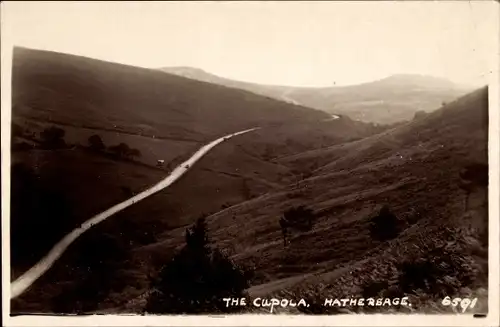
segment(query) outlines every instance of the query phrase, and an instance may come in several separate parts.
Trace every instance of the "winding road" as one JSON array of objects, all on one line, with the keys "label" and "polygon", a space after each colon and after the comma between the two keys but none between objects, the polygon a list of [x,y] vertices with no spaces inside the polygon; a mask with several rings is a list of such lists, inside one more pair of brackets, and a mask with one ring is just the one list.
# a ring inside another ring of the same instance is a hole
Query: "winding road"
[{"label": "winding road", "polygon": [[142,192],[98,214],[84,222],[80,227],[75,229],[68,234],[51,249],[52,250],[36,264],[11,284],[11,299],[15,298],[24,292],[39,278],[49,269],[50,269],[66,250],[72,242],[76,240],[81,235],[92,227],[108,218],[114,214],[164,189],[172,184],[188,171],[199,160],[215,146],[229,138],[260,129],[257,127],[224,136],[206,145],[201,148],[187,160],[178,166],[164,179],[158,183]]}]

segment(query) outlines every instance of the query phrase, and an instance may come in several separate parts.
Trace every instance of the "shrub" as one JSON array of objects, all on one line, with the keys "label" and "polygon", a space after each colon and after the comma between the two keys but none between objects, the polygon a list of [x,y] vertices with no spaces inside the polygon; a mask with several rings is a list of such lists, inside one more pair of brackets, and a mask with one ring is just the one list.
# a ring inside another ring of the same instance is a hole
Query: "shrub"
[{"label": "shrub", "polygon": [[47,149],[54,149],[63,148],[67,145],[66,144],[64,140],[65,132],[63,129],[53,126],[49,128],[47,128],[40,133],[42,146],[43,147]]},{"label": "shrub", "polygon": [[130,150],[130,148],[127,144],[123,143],[121,143],[119,144],[114,146],[110,146],[108,149],[112,154],[119,158],[123,158],[127,157]]},{"label": "shrub", "polygon": [[202,216],[192,228],[186,230],[186,245],[161,270],[158,279],[153,282],[153,291],[148,299],[145,311],[149,313],[170,313],[174,314],[191,313],[203,313],[226,312],[237,309],[226,308],[222,299],[228,297],[244,297],[244,291],[249,285],[250,274],[236,265],[216,248],[212,248],[209,244],[205,222]]},{"label": "shrub", "polygon": [[285,211],[283,217],[290,227],[306,231],[311,229],[312,227],[314,215],[313,210],[304,206],[299,206],[297,207],[293,207]]},{"label": "shrub", "polygon": [[136,149],[130,148],[127,144],[123,143],[119,143],[119,144],[114,146],[110,146],[108,149],[111,153],[113,155],[118,158],[123,159],[131,159],[131,157],[137,157],[141,155],[140,151]]},{"label": "shrub", "polygon": [[479,268],[472,257],[458,249],[442,247],[437,247],[422,257],[415,260],[408,260],[396,265],[399,271],[399,285],[401,290],[405,293],[412,293],[419,289],[428,294],[443,296],[452,295],[456,294],[460,288],[470,285],[475,279],[478,274]]},{"label": "shrub", "polygon": [[105,147],[104,143],[99,135],[93,135],[88,138],[89,147],[93,150],[96,151],[102,151],[106,148]]},{"label": "shrub", "polygon": [[372,238],[382,241],[390,240],[398,236],[401,230],[401,223],[397,217],[391,212],[388,206],[383,206],[379,212],[376,216],[372,218],[370,226],[370,231]]}]

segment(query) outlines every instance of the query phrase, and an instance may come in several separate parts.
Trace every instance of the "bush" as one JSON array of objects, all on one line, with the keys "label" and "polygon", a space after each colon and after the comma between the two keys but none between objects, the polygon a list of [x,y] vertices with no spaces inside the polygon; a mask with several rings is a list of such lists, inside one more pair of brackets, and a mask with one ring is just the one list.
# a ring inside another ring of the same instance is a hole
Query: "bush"
[{"label": "bush", "polygon": [[370,231],[372,238],[382,241],[393,239],[398,236],[401,231],[401,223],[397,217],[391,212],[388,206],[383,206],[379,212],[376,216],[372,218],[370,226]]},{"label": "bush", "polygon": [[293,207],[285,211],[283,216],[285,220],[289,225],[290,227],[306,231],[311,230],[313,223],[314,215],[313,210],[304,206],[299,206],[297,207]]},{"label": "bush", "polygon": [[400,274],[399,277],[399,286],[401,291],[405,293],[412,293],[419,289],[428,294],[443,296],[451,296],[456,294],[460,288],[470,285],[476,278],[480,269],[472,257],[457,249],[438,247],[431,251],[424,257],[413,260],[408,260],[396,265]]},{"label": "bush", "polygon": [[102,151],[106,148],[105,147],[104,143],[99,135],[91,135],[88,140],[89,146],[92,150],[97,151]]},{"label": "bush", "polygon": [[127,144],[123,143],[114,146],[110,146],[108,149],[111,153],[113,155],[118,158],[123,159],[131,159],[131,157],[137,157],[141,155],[140,151],[136,149],[130,148]]},{"label": "bush", "polygon": [[237,310],[233,308],[226,308],[222,299],[229,297],[244,297],[244,291],[249,285],[250,274],[237,266],[217,249],[210,247],[204,218],[202,216],[192,228],[186,231],[186,245],[161,269],[158,279],[153,282],[153,291],[148,300],[145,311],[149,313],[160,313],[183,314],[204,313],[225,312]]},{"label": "bush", "polygon": [[42,147],[48,149],[57,149],[66,147],[66,144],[64,140],[65,132],[63,129],[53,126],[44,130],[40,133],[41,139]]}]

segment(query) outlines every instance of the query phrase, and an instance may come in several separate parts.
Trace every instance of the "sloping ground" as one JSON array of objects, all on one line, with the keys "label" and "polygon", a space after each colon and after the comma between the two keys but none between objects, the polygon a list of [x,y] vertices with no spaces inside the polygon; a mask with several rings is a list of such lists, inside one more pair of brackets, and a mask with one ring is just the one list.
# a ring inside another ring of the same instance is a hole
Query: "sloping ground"
[{"label": "sloping ground", "polygon": [[[208,218],[209,234],[214,242],[240,264],[255,267],[255,278],[249,292],[251,296],[281,294],[308,298],[320,303],[328,296],[359,296],[365,284],[373,280],[389,280],[392,284],[397,278],[395,263],[429,255],[427,249],[448,239],[457,252],[470,252],[476,266],[472,284],[455,288],[458,293],[484,297],[487,246],[480,237],[487,225],[485,192],[474,193],[475,203],[464,212],[465,193],[460,188],[459,170],[471,163],[487,163],[487,89],[481,89],[420,120],[363,140],[279,159],[266,180],[283,185],[245,202],[242,197]],[[116,311],[140,312],[149,286],[148,274],[153,275],[183,243],[185,227],[195,216],[195,210],[191,214],[171,213],[168,208],[190,211],[189,200],[192,194],[200,202],[204,195],[215,211],[233,190],[226,193],[219,188],[221,202],[212,203],[217,186],[207,192],[207,185],[216,185],[219,176],[203,185],[198,184],[204,170],[219,171],[221,162],[230,162],[233,168],[248,164],[249,157],[244,157],[234,144],[226,143],[201,161],[199,168],[176,184],[171,194],[158,194],[109,220],[80,240],[73,250],[28,293],[13,303],[14,311],[92,311],[112,308]],[[378,207],[387,203],[393,212],[408,225],[406,229],[396,240],[388,242],[373,241],[368,232],[368,219]],[[295,232],[288,247],[283,247],[278,221],[284,210],[302,203],[315,210],[317,217],[313,230],[306,233]],[[289,166],[307,172],[304,162],[319,161],[310,177],[287,186],[272,178],[284,167]],[[102,252],[111,246],[101,246],[103,234],[113,238],[118,245],[109,255],[116,259],[116,252],[125,254],[125,258],[105,267],[87,261],[111,262]],[[429,307],[430,294],[420,294],[420,303],[413,295],[412,300],[416,309]],[[167,200],[186,199],[185,204],[171,203]],[[149,233],[154,236],[145,240],[139,236]],[[258,161],[250,162],[253,168]],[[236,173],[226,169],[224,173]],[[135,233],[123,233],[124,229]],[[91,273],[85,272],[91,266]]]},{"label": "sloping ground", "polygon": [[472,90],[446,80],[429,76],[402,74],[392,76],[376,81],[358,85],[315,89],[307,88],[297,88],[287,95],[302,104],[336,114],[348,115],[352,118],[361,121],[388,124],[400,121],[407,121],[412,119],[415,112],[422,110],[428,112],[434,111],[440,108],[444,102],[450,102]]},{"label": "sloping ground", "polygon": [[[127,292],[140,292],[146,288],[144,271],[155,270],[143,257],[135,257],[133,249],[163,240],[162,235],[170,230],[190,223],[203,213],[211,213],[262,194],[278,190],[295,177],[289,167],[272,161],[278,157],[371,135],[384,129],[342,118],[326,123],[328,116],[323,113],[265,98],[245,92],[194,81],[154,71],[61,54],[16,48],[14,57],[13,106],[13,121],[23,129],[21,135],[13,135],[13,144],[25,142],[33,146],[13,152],[13,162],[22,164],[28,177],[37,181],[33,190],[23,179],[13,176],[13,186],[19,188],[18,205],[12,215],[16,230],[13,234],[13,258],[12,267],[13,277],[20,274],[63,235],[83,220],[163,178],[168,169],[193,152],[205,142],[227,131],[233,132],[245,126],[268,127],[266,131],[253,137],[232,140],[221,145],[194,167],[190,173],[172,187],[130,208],[91,230],[78,241],[52,270],[34,285],[33,289],[14,301],[11,307],[15,313],[23,310],[45,312],[96,309],[92,305],[112,306],[127,300]],[[142,155],[134,160],[118,160],[87,150],[89,135],[100,135],[106,147],[123,142],[140,151]],[[39,147],[41,130],[55,126],[64,129],[67,149],[51,150]],[[102,274],[106,276],[110,289],[95,289]],[[158,159],[165,159],[165,168],[153,167]],[[38,206],[23,206],[24,198],[29,198]],[[127,283],[136,284],[132,290],[125,288]],[[82,289],[90,293],[79,298]],[[48,196],[39,196],[49,189]],[[21,208],[33,208],[28,213]]]},{"label": "sloping ground", "polygon": [[188,67],[166,67],[159,70],[193,79],[245,90],[271,97],[291,103],[296,103],[335,114],[346,115],[356,120],[385,124],[411,120],[415,112],[422,110],[430,112],[436,110],[441,107],[443,102],[450,102],[470,91],[470,88],[461,86],[440,78],[407,74],[394,75],[377,81],[352,86],[312,87],[300,87],[264,85],[233,80],[217,76],[196,68]]},{"label": "sloping ground", "polygon": [[[210,232],[215,242],[232,254],[234,259],[241,264],[253,264],[256,269],[256,286],[249,291],[258,290],[257,294],[275,294],[278,280],[310,273],[323,274],[322,278],[311,277],[311,284],[284,282],[281,290],[305,296],[312,284],[317,288],[309,291],[319,297],[360,295],[360,285],[371,279],[378,280],[396,277],[393,263],[414,257],[426,257],[426,246],[431,248],[451,235],[453,247],[457,243],[457,249],[480,252],[474,256],[479,267],[470,286],[457,287],[457,293],[484,288],[487,271],[484,266],[486,244],[480,244],[481,235],[487,227],[487,192],[479,192],[476,204],[464,212],[465,193],[460,187],[459,170],[472,163],[487,163],[487,89],[481,89],[451,104],[421,121],[415,122],[367,139],[342,146],[335,146],[326,151],[314,151],[283,160],[299,165],[305,161],[323,160],[313,176],[284,191],[264,196],[215,214],[208,219]],[[298,204],[304,204],[314,209],[319,216],[312,232],[295,234],[287,248],[283,247],[277,221],[285,209]],[[398,217],[408,223],[408,228],[395,241],[381,243],[370,238],[368,228],[368,219],[378,206],[388,204]]]},{"label": "sloping ground", "polygon": [[[168,252],[158,252],[157,256],[151,255],[135,255],[134,249],[155,243],[168,237],[171,230],[181,230],[181,238],[185,227],[202,214],[216,212],[228,206],[245,201],[254,196],[281,188],[290,174],[287,167],[262,160],[243,151],[231,141],[226,141],[217,147],[192,168],[190,172],[168,189],[152,196],[123,211],[84,234],[63,256],[60,261],[39,280],[24,294],[12,302],[12,312],[72,312],[77,309],[95,311],[94,305],[104,307],[114,307],[129,300],[133,294],[141,294],[149,285],[147,274],[163,264]],[[123,192],[109,188],[128,180],[125,178],[117,180],[115,185],[110,185],[97,194],[87,193],[82,203],[98,196],[109,201],[108,193],[118,195]],[[112,275],[112,282],[105,282],[99,269],[100,265],[117,259],[113,267],[106,266],[106,274]],[[61,180],[67,184],[76,167],[68,162],[68,167],[60,172]],[[99,286],[103,287],[93,295],[78,295],[83,289],[94,289]],[[80,194],[86,190],[82,188],[73,193]],[[99,174],[103,173],[105,167],[101,164]],[[96,181],[88,176],[81,175],[91,181]],[[153,169],[157,175],[163,171]],[[77,178],[74,183],[85,182]],[[108,172],[113,177],[118,172]],[[37,245],[25,240],[32,247]],[[109,289],[105,289],[106,285],[114,285]],[[67,307],[60,306],[67,302]],[[122,165],[118,161],[115,166]],[[129,174],[137,174],[137,170]],[[95,258],[90,260],[80,258]]]},{"label": "sloping ground", "polygon": [[[94,135],[101,137],[105,147],[114,146],[120,143],[124,143],[132,148],[140,150],[140,156],[134,160],[150,166],[156,166],[157,160],[161,159],[168,163],[178,157],[184,156],[188,153],[192,153],[202,146],[202,142],[190,140],[154,137],[155,138],[136,134],[112,131],[112,128],[108,130],[93,128],[86,128],[74,123],[56,124],[44,121],[29,119],[21,117],[14,117],[13,122],[24,129],[25,134],[32,134],[39,135],[44,129],[53,127],[62,128],[65,132],[64,140],[69,144],[73,145],[77,144],[88,147],[89,145],[88,138]],[[12,141],[15,143],[16,139]]]},{"label": "sloping ground", "polygon": [[[13,168],[11,201],[11,263],[13,279],[30,267],[69,231],[90,217],[131,196],[124,190],[136,191],[141,190],[163,178],[166,172],[131,162],[118,162],[80,149],[38,150],[18,152],[14,153],[12,162]],[[99,186],[97,195],[95,185]]]},{"label": "sloping ground", "polygon": [[[327,297],[362,296],[365,286],[376,281],[387,281],[392,288],[398,283],[397,263],[432,257],[432,249],[445,246],[440,258],[464,256],[465,269],[472,269],[471,283],[461,279],[461,275],[444,277],[452,286],[449,296],[478,296],[482,304],[475,308],[477,313],[485,309],[485,288],[487,284],[487,244],[482,236],[487,230],[487,198],[486,185],[481,185],[473,193],[465,210],[466,193],[461,189],[459,173],[462,168],[472,163],[487,163],[487,89],[481,89],[451,104],[421,121],[411,123],[366,139],[276,160],[302,170],[305,162],[320,161],[311,177],[226,208],[210,216],[207,220],[210,238],[240,265],[254,267],[255,275],[249,293],[250,297],[276,295],[282,298],[307,298],[313,305],[312,312],[325,312],[320,306]],[[135,272],[136,280],[143,280],[126,290],[110,293],[107,305],[117,312],[140,312],[148,293],[146,275],[153,275],[183,243],[185,226],[179,226],[160,235],[157,241],[134,249],[132,257],[142,264],[142,273]],[[289,246],[283,246],[278,220],[286,209],[303,203],[316,211],[317,217],[313,230],[309,232],[294,232]],[[405,229],[395,240],[383,242],[371,238],[368,219],[385,203],[405,224]],[[416,290],[417,294],[409,294],[413,310],[436,310],[434,303],[438,302],[435,295]],[[333,308],[328,313],[337,313],[343,310]],[[386,296],[401,297],[399,293],[390,295],[385,291]]]},{"label": "sloping ground", "polygon": [[150,136],[178,138],[191,140],[206,141],[228,133],[253,127],[304,121],[318,121],[329,117],[326,113],[260,96],[253,93],[197,81],[152,70],[117,64],[81,57],[52,52],[16,48],[14,52],[13,71],[13,111],[15,115],[45,121],[73,124],[82,127],[89,127]]},{"label": "sloping ground", "polygon": [[312,161],[319,161],[322,168],[318,172],[332,170],[342,170],[348,167],[358,167],[364,163],[400,155],[404,161],[414,157],[404,154],[410,150],[414,156],[425,157],[432,150],[437,150],[446,155],[462,154],[470,153],[466,157],[474,158],[479,155],[480,160],[484,160],[485,150],[478,142],[487,139],[487,132],[488,116],[487,111],[488,101],[486,88],[482,88],[449,104],[441,109],[422,118],[363,140],[333,146],[328,149],[314,150],[281,159],[284,164],[289,164],[298,168],[303,167],[309,168],[308,163]]}]

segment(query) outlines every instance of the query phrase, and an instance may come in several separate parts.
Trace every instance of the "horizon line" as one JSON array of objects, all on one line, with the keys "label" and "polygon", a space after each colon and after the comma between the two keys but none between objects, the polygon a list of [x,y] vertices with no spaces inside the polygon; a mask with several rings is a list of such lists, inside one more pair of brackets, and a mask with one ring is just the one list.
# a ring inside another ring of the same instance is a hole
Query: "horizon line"
[{"label": "horizon line", "polygon": [[271,87],[281,87],[290,88],[309,89],[336,88],[351,87],[383,81],[392,77],[402,76],[425,77],[432,79],[441,80],[453,84],[456,88],[465,89],[477,89],[489,85],[482,83],[479,85],[458,82],[445,77],[429,74],[417,73],[401,72],[390,74],[380,78],[362,81],[354,84],[338,84],[334,83],[329,85],[296,85],[267,83],[244,80],[225,76],[205,69],[201,67],[185,65],[166,66],[156,67],[149,67],[114,61],[93,57],[86,55],[68,52],[64,52],[57,50],[52,50],[30,47],[22,45],[13,45],[13,60],[14,58],[14,51],[16,48],[34,51],[47,52],[89,59],[107,63],[157,71],[185,78],[197,80],[199,79],[192,78],[177,74],[163,71],[163,69],[174,68],[186,68],[200,71],[218,78],[225,79],[235,82],[245,83]]}]

